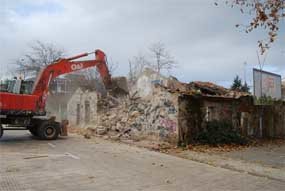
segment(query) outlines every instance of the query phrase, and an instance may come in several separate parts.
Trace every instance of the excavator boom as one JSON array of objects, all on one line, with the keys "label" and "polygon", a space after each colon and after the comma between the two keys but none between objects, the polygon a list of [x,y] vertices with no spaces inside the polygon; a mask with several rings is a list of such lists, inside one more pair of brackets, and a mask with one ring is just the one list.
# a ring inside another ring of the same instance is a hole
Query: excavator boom
[{"label": "excavator boom", "polygon": [[96,60],[74,61],[76,59],[84,57],[89,55],[91,53],[86,53],[75,56],[70,58],[62,59],[59,60],[54,63],[49,65],[40,72],[40,74],[36,80],[33,89],[32,94],[35,95],[39,96],[40,100],[39,101],[39,106],[41,110],[45,107],[46,97],[47,99],[48,88],[51,81],[55,78],[61,75],[69,73],[88,68],[96,66],[103,80],[103,82],[106,87],[107,88],[111,86],[111,76],[110,76],[106,61],[106,57],[103,51],[99,50],[96,50],[95,53]]}]

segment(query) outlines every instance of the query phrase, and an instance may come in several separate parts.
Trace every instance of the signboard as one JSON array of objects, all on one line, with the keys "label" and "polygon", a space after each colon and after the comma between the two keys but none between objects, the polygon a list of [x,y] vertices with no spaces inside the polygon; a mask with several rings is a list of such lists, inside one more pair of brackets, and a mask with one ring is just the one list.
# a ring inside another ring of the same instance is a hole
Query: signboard
[{"label": "signboard", "polygon": [[278,100],[282,98],[281,91],[281,75],[276,74],[272,73],[257,69],[254,68],[253,71],[253,78],[254,92],[254,96],[258,97],[256,98],[265,97],[269,97],[273,99],[277,99]]}]

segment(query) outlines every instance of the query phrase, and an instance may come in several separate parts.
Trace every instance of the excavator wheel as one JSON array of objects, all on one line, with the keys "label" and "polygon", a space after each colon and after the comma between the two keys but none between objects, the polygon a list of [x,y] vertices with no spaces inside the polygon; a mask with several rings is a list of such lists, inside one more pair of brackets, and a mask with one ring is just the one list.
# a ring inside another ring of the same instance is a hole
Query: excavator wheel
[{"label": "excavator wheel", "polygon": [[47,120],[42,122],[37,130],[38,137],[43,140],[53,140],[57,139],[60,133],[60,127],[59,123]]},{"label": "excavator wheel", "polygon": [[3,135],[3,130],[4,132],[2,125],[0,123],[0,139]]}]

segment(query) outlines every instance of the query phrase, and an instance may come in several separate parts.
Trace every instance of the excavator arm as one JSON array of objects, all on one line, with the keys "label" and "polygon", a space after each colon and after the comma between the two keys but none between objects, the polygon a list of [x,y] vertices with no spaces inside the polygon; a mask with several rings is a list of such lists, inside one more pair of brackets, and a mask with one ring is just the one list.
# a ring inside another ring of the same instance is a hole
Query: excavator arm
[{"label": "excavator arm", "polygon": [[106,61],[106,57],[103,51],[99,50],[95,50],[95,60],[75,61],[76,59],[88,56],[91,53],[87,53],[81,54],[77,56],[71,57],[72,58],[61,59],[49,65],[41,71],[36,80],[34,84],[32,94],[35,95],[39,96],[39,105],[38,105],[40,109],[44,109],[50,82],[55,78],[61,75],[88,68],[96,66],[102,78],[104,84],[107,89],[112,86],[111,85],[111,76],[108,69]]}]

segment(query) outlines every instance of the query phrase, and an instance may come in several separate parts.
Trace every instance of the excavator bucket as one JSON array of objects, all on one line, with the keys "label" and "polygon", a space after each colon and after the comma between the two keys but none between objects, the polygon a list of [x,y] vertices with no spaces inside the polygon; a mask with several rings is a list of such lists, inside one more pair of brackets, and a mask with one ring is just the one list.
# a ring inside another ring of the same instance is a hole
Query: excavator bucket
[{"label": "excavator bucket", "polygon": [[108,91],[110,94],[115,96],[116,97],[122,95],[128,95],[129,93],[128,85],[126,77],[114,77],[110,80],[112,81],[111,85],[108,89]]}]

